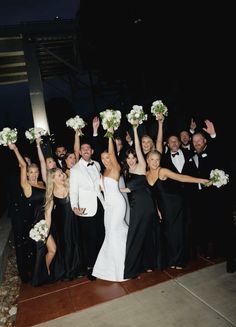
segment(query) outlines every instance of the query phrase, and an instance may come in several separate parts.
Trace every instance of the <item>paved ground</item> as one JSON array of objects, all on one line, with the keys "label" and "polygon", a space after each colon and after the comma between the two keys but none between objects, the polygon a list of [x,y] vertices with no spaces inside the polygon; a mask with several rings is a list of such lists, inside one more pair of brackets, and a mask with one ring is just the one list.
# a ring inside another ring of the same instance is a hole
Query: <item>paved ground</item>
[{"label": "paved ground", "polygon": [[226,273],[225,268],[225,262],[216,264],[161,283],[119,298],[111,301],[96,305],[92,307],[37,325],[39,327],[75,327],[142,327],[144,326],[151,327],[225,327],[236,326],[236,273],[230,274]]}]

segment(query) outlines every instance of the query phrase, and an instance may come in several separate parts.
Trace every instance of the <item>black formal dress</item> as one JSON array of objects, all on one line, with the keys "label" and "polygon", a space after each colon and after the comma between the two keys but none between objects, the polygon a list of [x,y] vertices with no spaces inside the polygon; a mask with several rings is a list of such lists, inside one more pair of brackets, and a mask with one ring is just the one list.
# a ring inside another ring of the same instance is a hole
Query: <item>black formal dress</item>
[{"label": "black formal dress", "polygon": [[82,274],[83,267],[82,266],[79,242],[78,223],[77,218],[74,214],[71,208],[69,198],[58,198],[54,196],[54,207],[52,211],[51,226],[49,233],[53,238],[56,244],[56,253],[50,266],[50,275],[48,275],[45,257],[46,259],[47,248],[46,243],[41,241],[37,242],[37,253],[34,277],[32,281],[32,286],[38,286],[50,282],[54,282],[58,280],[70,280]]},{"label": "black formal dress", "polygon": [[155,268],[156,264],[155,245],[153,233],[155,214],[155,210],[150,190],[149,190],[145,175],[129,174],[129,177],[126,182],[127,187],[132,191],[129,193],[130,205],[130,218],[126,249],[126,254],[124,274],[125,279],[137,277],[138,275],[146,270]]},{"label": "black formal dress", "polygon": [[158,198],[158,203],[159,209],[161,213],[163,221],[163,226],[165,242],[166,254],[166,262],[167,266],[184,266],[184,239],[183,234],[184,230],[183,226],[184,222],[184,211],[183,198],[181,194],[177,194],[176,192],[172,190],[172,185],[168,179],[164,181],[158,179],[154,185],[157,198]]}]

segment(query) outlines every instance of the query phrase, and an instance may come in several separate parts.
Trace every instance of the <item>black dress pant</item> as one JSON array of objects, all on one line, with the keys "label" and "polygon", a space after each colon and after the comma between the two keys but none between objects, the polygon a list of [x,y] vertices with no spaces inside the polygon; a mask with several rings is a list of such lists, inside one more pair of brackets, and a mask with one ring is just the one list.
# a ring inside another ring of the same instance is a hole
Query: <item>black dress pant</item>
[{"label": "black dress pant", "polygon": [[96,260],[101,247],[104,240],[105,233],[104,222],[104,210],[102,205],[99,199],[97,197],[98,203],[97,211],[94,216],[90,217],[86,216],[87,217],[78,217],[79,231],[80,239],[80,243],[82,250],[83,257],[86,267],[89,268],[94,266]]}]

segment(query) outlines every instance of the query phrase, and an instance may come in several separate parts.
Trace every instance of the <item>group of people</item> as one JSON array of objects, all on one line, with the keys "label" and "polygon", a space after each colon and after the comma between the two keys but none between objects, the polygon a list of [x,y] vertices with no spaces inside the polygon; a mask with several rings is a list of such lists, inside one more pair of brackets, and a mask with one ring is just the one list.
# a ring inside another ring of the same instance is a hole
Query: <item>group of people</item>
[{"label": "group of people", "polygon": [[[224,169],[223,164],[217,150],[216,133],[212,122],[206,119],[204,131],[195,132],[192,136],[188,131],[181,131],[180,135],[170,135],[163,143],[163,132],[164,116],[160,115],[157,121],[157,135],[155,144],[149,135],[143,135],[140,143],[138,131],[139,125],[137,120],[132,126],[133,138],[127,131],[125,140],[115,134],[113,128],[109,129],[109,137],[105,146],[106,150],[101,150],[101,142],[97,139],[100,122],[98,117],[93,118],[93,144],[87,141],[81,142],[80,131],[75,132],[74,152],[69,153],[64,146],[58,146],[55,151],[58,162],[53,157],[45,158],[42,152],[40,139],[36,140],[41,170],[34,164],[27,164],[15,144],[9,144],[9,148],[15,152],[20,168],[20,181],[26,210],[18,212],[23,228],[15,227],[16,249],[19,273],[23,281],[31,280],[32,285],[36,286],[58,280],[68,280],[86,275],[90,280],[101,279],[120,282],[137,277],[142,273],[164,268],[181,269],[200,254],[208,258],[223,256],[227,258],[227,271],[232,272],[236,270],[232,213],[232,207],[228,201],[228,186],[218,190],[209,182],[210,171],[215,168]],[[49,228],[48,236],[45,242],[35,242],[28,237],[29,230],[43,216]],[[191,120],[191,129],[196,129],[195,122]],[[40,170],[43,181],[39,180]],[[21,213],[26,216],[20,218]]]}]

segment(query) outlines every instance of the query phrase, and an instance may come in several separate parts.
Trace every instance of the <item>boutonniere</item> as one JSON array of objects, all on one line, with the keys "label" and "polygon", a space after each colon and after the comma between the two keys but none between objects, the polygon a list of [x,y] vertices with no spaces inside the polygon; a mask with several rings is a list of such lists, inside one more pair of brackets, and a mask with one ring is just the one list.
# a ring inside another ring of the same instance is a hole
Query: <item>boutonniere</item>
[{"label": "boutonniere", "polygon": [[204,153],[202,154],[202,158],[207,157],[207,155],[208,154]]}]

